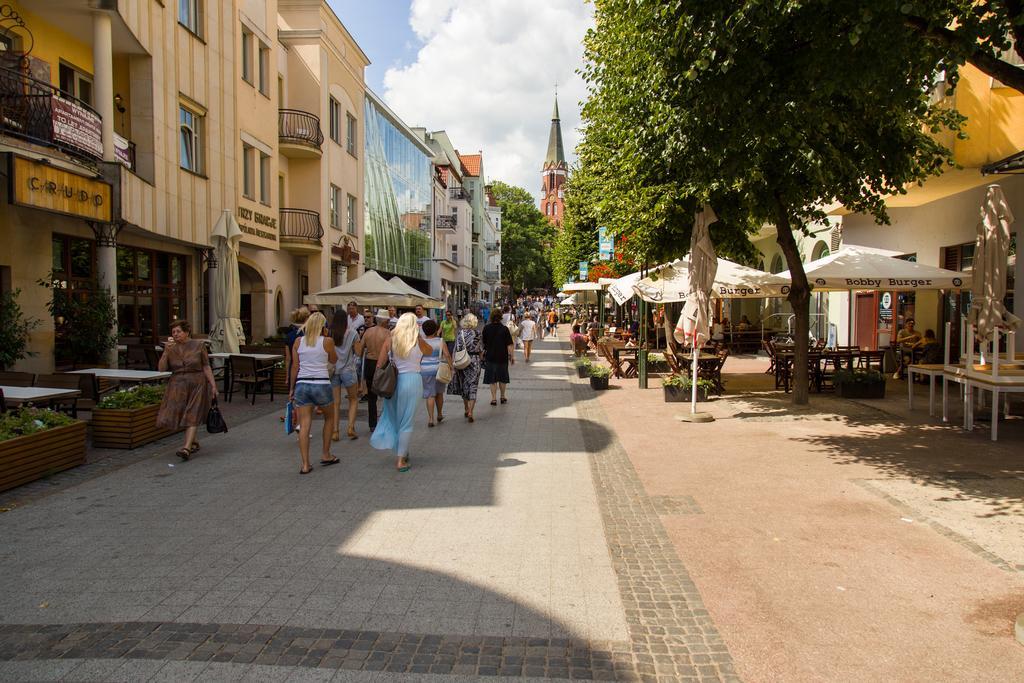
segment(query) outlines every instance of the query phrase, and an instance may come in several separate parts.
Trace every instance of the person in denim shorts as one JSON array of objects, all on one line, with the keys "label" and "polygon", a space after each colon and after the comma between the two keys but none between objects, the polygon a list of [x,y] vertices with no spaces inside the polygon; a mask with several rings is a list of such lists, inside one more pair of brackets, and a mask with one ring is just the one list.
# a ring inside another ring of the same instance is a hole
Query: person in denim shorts
[{"label": "person in denim shorts", "polygon": [[322,465],[336,464],[340,461],[331,455],[330,446],[334,425],[331,419],[334,411],[329,409],[334,402],[331,386],[329,368],[338,361],[333,339],[322,336],[326,320],[320,312],[311,314],[303,327],[304,335],[294,340],[293,357],[295,361],[292,365],[290,400],[295,408],[300,426],[299,446],[302,466],[299,474],[307,474],[312,471],[309,456],[309,439],[314,407],[324,408],[323,449],[320,461]]},{"label": "person in denim shorts", "polygon": [[350,317],[342,312],[338,312],[332,319],[330,334],[337,351],[337,359],[331,382],[334,403],[333,418],[333,432],[332,439],[336,441],[340,440],[341,397],[342,391],[346,392],[348,399],[348,410],[347,435],[349,439],[356,440],[355,423],[359,401],[360,383],[360,359],[362,352],[362,345],[357,328],[353,327]]}]

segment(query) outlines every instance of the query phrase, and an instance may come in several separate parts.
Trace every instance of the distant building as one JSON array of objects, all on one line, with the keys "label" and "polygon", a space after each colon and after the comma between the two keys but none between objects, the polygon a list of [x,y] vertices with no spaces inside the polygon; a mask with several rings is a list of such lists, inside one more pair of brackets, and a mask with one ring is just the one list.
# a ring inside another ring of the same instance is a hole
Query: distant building
[{"label": "distant building", "polygon": [[560,122],[560,118],[556,95],[547,150],[541,173],[542,177],[542,195],[539,208],[553,225],[561,227],[564,214],[564,197],[563,186],[567,177],[568,166],[565,159]]}]

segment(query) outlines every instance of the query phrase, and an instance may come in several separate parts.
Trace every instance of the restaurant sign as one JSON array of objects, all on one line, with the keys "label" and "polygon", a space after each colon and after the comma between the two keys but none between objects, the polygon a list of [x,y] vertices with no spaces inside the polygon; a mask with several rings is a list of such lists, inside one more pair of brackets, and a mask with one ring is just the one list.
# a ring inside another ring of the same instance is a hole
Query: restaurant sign
[{"label": "restaurant sign", "polygon": [[112,218],[111,188],[109,184],[49,165],[43,164],[11,154],[11,160],[9,176],[11,185],[9,195],[12,202],[16,204],[102,222],[110,222]]},{"label": "restaurant sign", "polygon": [[71,146],[90,154],[97,158],[103,158],[102,131],[101,119],[97,114],[78,103],[70,99],[52,96],[51,103],[53,134],[54,141],[66,145]]},{"label": "restaurant sign", "polygon": [[[270,216],[264,214],[242,206],[237,206],[237,214],[239,227],[244,233],[270,241],[277,241],[278,237],[276,233],[277,229],[277,218]],[[268,232],[272,230],[275,232]]]}]

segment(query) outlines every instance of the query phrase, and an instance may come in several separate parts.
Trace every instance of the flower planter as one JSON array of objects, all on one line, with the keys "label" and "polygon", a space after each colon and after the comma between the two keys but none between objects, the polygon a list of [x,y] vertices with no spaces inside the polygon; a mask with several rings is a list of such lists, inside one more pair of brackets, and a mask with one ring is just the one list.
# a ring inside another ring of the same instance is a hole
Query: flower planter
[{"label": "flower planter", "polygon": [[96,408],[93,412],[92,423],[92,446],[100,448],[133,449],[173,434],[177,430],[168,430],[156,426],[156,418],[160,405],[152,405],[141,408],[131,409],[110,409]]},{"label": "flower planter", "polygon": [[86,449],[86,423],[81,421],[74,424],[58,427],[40,432],[0,442],[0,492],[85,463]]},{"label": "flower planter", "polygon": [[873,382],[847,382],[836,384],[836,390],[838,395],[843,398],[858,399],[881,399],[885,398],[885,392],[886,384],[884,380]]},{"label": "flower planter", "polygon": [[277,368],[275,367],[273,371],[273,384],[275,392],[287,396],[289,388],[287,372],[285,368]]},{"label": "flower planter", "polygon": [[609,385],[609,376],[602,377],[590,376],[590,384],[593,389],[598,390],[604,390],[608,389]]},{"label": "flower planter", "polygon": [[578,374],[578,378],[587,378],[590,374],[590,370],[589,365],[585,367],[577,367],[576,369]]},{"label": "flower planter", "polygon": [[[691,389],[679,387],[663,385],[664,402],[690,402],[692,397]],[[698,386],[697,395],[697,402],[705,402],[709,400],[707,391]]]}]

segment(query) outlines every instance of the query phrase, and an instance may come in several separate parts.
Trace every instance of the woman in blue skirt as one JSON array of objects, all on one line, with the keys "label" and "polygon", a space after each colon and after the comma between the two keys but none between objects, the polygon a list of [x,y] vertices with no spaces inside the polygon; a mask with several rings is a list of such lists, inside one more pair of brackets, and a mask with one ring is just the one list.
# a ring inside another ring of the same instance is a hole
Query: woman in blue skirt
[{"label": "woman in blue skirt", "polygon": [[433,348],[421,337],[415,314],[406,312],[399,319],[389,339],[384,343],[378,358],[378,368],[382,368],[390,357],[398,372],[397,388],[391,398],[383,399],[383,410],[370,440],[371,446],[380,450],[394,450],[398,457],[396,467],[400,473],[409,471],[409,446],[414,427],[415,417],[423,390],[423,384],[420,373],[422,356],[433,353]]}]

